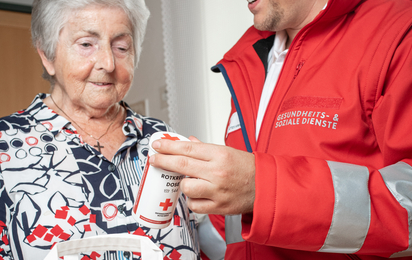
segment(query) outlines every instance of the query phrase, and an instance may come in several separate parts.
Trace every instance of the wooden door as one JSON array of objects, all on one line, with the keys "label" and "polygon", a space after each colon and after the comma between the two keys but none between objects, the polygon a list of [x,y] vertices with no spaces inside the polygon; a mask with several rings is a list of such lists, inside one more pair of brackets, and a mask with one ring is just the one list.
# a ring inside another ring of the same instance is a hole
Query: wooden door
[{"label": "wooden door", "polygon": [[45,93],[49,92],[50,84],[41,77],[43,71],[40,58],[31,43],[30,26],[31,15],[23,13],[0,10],[0,117],[8,115],[12,113],[26,108],[34,98],[36,94],[41,92]]}]

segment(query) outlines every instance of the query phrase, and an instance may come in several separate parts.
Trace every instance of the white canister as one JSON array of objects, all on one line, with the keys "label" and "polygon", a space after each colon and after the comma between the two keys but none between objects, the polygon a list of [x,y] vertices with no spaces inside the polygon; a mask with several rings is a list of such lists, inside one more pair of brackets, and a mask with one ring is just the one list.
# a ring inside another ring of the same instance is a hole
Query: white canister
[{"label": "white canister", "polygon": [[151,166],[149,163],[150,156],[154,155],[157,152],[152,148],[152,144],[155,140],[166,139],[177,141],[191,141],[188,139],[178,134],[170,132],[155,132],[150,139],[148,156],[140,184],[139,189],[132,213],[136,221],[146,227],[160,229],[169,226],[173,216],[180,193],[180,182],[185,176],[178,173],[168,171]]}]

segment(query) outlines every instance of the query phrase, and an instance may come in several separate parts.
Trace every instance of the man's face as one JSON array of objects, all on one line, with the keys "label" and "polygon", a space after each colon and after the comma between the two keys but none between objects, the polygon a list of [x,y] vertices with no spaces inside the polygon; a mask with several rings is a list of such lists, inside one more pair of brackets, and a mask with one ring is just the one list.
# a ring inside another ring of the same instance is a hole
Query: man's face
[{"label": "man's face", "polygon": [[249,10],[254,14],[254,25],[258,30],[267,31],[278,31],[286,29],[301,29],[315,17],[323,7],[328,0],[254,0],[248,0],[248,4]]}]

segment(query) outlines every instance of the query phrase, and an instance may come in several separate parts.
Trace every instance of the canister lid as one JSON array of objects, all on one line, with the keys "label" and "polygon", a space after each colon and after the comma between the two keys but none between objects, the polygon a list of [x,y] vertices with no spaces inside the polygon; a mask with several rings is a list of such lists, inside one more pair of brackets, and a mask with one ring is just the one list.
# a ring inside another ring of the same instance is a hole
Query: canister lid
[{"label": "canister lid", "polygon": [[152,143],[156,140],[162,139],[166,139],[176,141],[190,141],[189,139],[183,136],[176,133],[170,132],[155,132],[151,137],[149,143],[149,156],[153,155],[153,154],[157,153],[152,147]]}]

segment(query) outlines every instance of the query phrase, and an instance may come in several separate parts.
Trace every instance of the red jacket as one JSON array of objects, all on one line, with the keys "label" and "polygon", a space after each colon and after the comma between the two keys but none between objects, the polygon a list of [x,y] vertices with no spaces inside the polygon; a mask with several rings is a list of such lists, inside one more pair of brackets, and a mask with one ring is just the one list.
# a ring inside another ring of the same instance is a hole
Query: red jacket
[{"label": "red jacket", "polygon": [[[225,259],[378,259],[382,257],[412,256],[412,31],[412,0],[329,0],[327,7],[309,24],[300,31],[290,46],[285,62],[262,124],[259,139],[255,139],[256,120],[260,97],[265,79],[267,54],[273,43],[273,33],[258,31],[252,27],[213,69],[223,74],[232,94],[232,113],[238,113],[241,129],[237,129],[236,120],[229,121],[226,142],[228,146],[253,152],[256,159],[256,194],[253,214],[242,215],[242,235],[244,242],[228,243]],[[226,230],[226,239],[232,235],[233,230]]]}]

